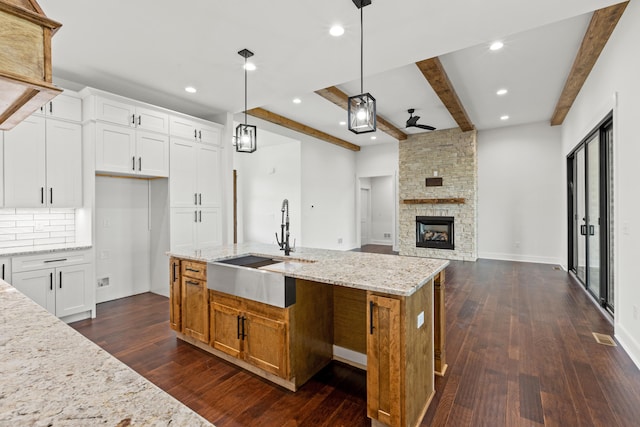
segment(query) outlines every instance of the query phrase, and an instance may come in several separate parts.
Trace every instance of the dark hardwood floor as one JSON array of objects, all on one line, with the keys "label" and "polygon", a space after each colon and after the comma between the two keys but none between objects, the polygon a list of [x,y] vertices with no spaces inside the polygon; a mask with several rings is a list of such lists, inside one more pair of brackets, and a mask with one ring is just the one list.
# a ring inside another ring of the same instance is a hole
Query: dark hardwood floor
[{"label": "dark hardwood floor", "polygon": [[[591,332],[613,335],[612,327],[581,289],[569,279],[568,274],[549,265],[481,260],[477,262],[452,262],[446,271],[447,347],[448,370],[444,378],[436,377],[436,395],[423,421],[422,426],[615,426],[640,426],[640,372],[620,347],[608,347],[595,342]],[[74,328],[144,376],[218,426],[369,426],[366,416],[366,384],[364,372],[334,362],[295,393],[291,393],[178,340],[168,326],[168,299],[149,293],[98,305],[98,318],[71,324]]]}]

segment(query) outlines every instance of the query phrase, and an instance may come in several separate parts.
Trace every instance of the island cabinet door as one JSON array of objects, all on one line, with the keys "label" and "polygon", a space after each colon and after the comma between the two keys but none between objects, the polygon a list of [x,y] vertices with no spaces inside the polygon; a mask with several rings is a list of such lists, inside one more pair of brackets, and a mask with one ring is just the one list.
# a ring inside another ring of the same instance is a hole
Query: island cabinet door
[{"label": "island cabinet door", "polygon": [[172,257],[170,261],[170,328],[176,331],[182,332],[181,311],[181,299],[182,290],[180,270],[180,260]]},{"label": "island cabinet door", "polygon": [[240,358],[241,354],[242,336],[243,336],[242,325],[243,319],[241,311],[235,307],[214,301],[210,302],[210,311],[211,339],[210,346],[216,349],[236,358]]},{"label": "island cabinet door", "polygon": [[367,307],[368,328],[367,343],[367,414],[370,418],[392,427],[401,426],[401,344],[400,340],[401,332],[401,305],[399,300],[375,295],[369,295]]},{"label": "island cabinet door", "polygon": [[186,276],[182,276],[182,303],[181,307],[182,333],[206,343],[209,343],[209,317],[208,290],[206,284],[206,280],[200,280]]},{"label": "island cabinet door", "polygon": [[287,329],[284,321],[271,319],[251,312],[246,312],[244,321],[246,334],[244,344],[244,359],[249,363],[271,373],[283,378],[288,378],[287,335]]}]

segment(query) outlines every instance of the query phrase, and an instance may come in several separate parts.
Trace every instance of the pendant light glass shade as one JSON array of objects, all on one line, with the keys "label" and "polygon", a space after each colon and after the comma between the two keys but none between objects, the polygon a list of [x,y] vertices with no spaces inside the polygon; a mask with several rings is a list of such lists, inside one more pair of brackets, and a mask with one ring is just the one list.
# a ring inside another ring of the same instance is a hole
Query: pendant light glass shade
[{"label": "pendant light glass shade", "polygon": [[255,152],[257,148],[257,126],[247,124],[247,58],[253,56],[253,53],[247,49],[243,49],[237,53],[245,58],[244,75],[244,85],[245,107],[244,111],[245,119],[245,123],[237,125],[235,133],[235,144],[236,152],[251,153]]},{"label": "pendant light glass shade", "polygon": [[372,2],[369,0],[353,0],[354,4],[360,9],[361,43],[360,49],[361,69],[361,77],[360,81],[361,85],[361,94],[349,97],[348,100],[348,127],[351,132],[358,134],[367,133],[376,131],[376,102],[374,97],[369,93],[365,93],[363,87],[363,12],[363,8]]}]

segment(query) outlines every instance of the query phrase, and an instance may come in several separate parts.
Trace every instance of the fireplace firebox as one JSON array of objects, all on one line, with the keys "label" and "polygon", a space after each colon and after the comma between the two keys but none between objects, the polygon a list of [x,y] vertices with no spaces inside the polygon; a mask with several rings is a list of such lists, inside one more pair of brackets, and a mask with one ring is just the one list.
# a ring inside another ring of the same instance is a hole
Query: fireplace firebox
[{"label": "fireplace firebox", "polygon": [[419,247],[443,249],[454,250],[454,217],[438,216],[416,216],[416,246]]}]

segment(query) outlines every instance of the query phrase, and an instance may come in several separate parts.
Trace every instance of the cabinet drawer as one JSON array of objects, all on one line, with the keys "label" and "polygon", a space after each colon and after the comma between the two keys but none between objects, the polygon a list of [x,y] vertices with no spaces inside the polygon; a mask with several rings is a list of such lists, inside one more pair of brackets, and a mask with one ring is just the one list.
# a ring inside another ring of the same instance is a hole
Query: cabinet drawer
[{"label": "cabinet drawer", "polygon": [[55,268],[64,266],[91,263],[91,253],[90,249],[85,251],[74,251],[66,252],[64,251],[52,253],[44,255],[18,256],[12,258],[12,272],[15,273],[50,268]]},{"label": "cabinet drawer", "polygon": [[206,264],[200,262],[188,261],[183,261],[181,267],[181,273],[183,276],[190,277],[196,279],[202,280],[206,280]]}]

